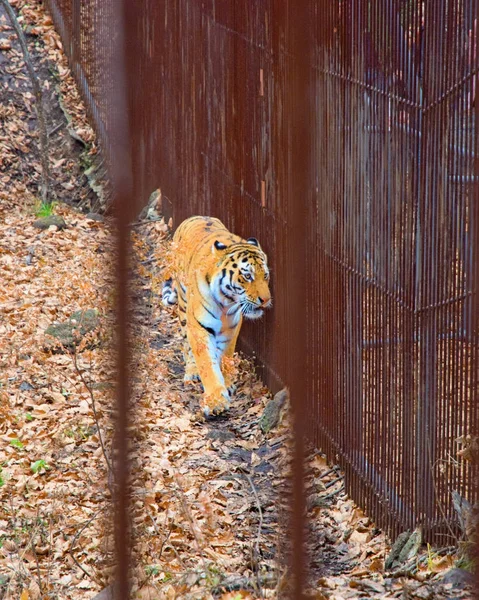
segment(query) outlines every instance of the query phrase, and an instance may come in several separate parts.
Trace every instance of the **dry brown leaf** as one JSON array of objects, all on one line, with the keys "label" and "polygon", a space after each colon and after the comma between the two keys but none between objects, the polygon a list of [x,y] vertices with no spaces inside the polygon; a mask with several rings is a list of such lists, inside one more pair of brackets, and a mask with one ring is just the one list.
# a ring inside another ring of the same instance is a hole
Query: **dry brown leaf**
[{"label": "dry brown leaf", "polygon": [[32,580],[30,583],[28,590],[31,600],[38,600],[41,596],[41,591],[39,586],[36,580]]}]

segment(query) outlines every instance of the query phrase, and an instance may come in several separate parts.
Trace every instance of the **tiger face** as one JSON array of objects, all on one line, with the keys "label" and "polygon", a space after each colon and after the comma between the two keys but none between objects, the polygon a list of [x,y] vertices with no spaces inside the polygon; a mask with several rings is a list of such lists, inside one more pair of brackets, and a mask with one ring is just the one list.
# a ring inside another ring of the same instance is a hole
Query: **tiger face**
[{"label": "tiger face", "polygon": [[219,271],[215,281],[212,286],[218,301],[225,307],[228,316],[237,312],[249,319],[256,319],[262,316],[265,308],[271,307],[271,294],[269,288],[269,270],[266,256],[260,247],[258,241],[254,238],[249,238],[246,242],[238,243],[227,246],[221,242],[215,241],[214,246],[215,250],[222,255],[221,259],[218,263]]}]

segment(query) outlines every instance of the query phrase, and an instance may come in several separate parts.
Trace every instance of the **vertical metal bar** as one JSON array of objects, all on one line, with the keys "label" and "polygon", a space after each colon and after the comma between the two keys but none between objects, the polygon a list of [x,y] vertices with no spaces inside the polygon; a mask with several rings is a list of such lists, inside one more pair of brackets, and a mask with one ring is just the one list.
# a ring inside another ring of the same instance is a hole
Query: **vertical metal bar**
[{"label": "vertical metal bar", "polygon": [[109,110],[109,166],[114,196],[114,206],[117,230],[117,299],[116,308],[117,330],[117,377],[115,431],[115,481],[117,492],[115,499],[115,540],[117,565],[116,580],[118,587],[119,600],[129,600],[131,537],[129,525],[130,472],[129,465],[129,419],[131,379],[130,374],[131,344],[128,321],[130,288],[130,244],[129,225],[133,219],[134,211],[129,120],[129,94],[131,81],[128,76],[131,71],[131,55],[128,51],[127,44],[128,37],[127,24],[134,22],[134,15],[129,13],[128,0],[123,0],[116,5],[115,24],[115,50],[110,68],[111,72],[111,94],[108,98],[107,103]]},{"label": "vertical metal bar", "polygon": [[[470,420],[473,435],[479,436],[479,287],[479,185],[476,181],[471,194],[470,222],[471,234],[468,239],[471,246],[471,254],[472,264],[469,271],[471,279],[470,285],[472,290],[471,307],[472,311],[471,318],[471,354],[470,359],[471,365],[469,385],[471,391]],[[479,175],[479,76],[476,72],[471,85],[471,104],[474,103],[473,146],[474,150],[473,175]],[[479,0],[471,0],[473,7],[471,23],[472,30],[470,42],[471,46],[470,53],[474,67],[479,66]],[[476,579],[476,598],[479,599],[479,519],[476,523],[475,542],[476,565],[475,569]],[[472,485],[475,485],[475,501],[479,502],[479,464],[474,464],[472,470]]]},{"label": "vertical metal bar", "polygon": [[312,62],[310,4],[308,0],[299,3],[287,0],[286,47],[288,51],[284,101],[287,132],[287,146],[281,149],[286,154],[287,174],[287,217],[289,236],[287,252],[288,294],[288,325],[289,348],[287,369],[294,415],[293,499],[292,544],[292,564],[294,575],[294,598],[298,600],[304,598],[306,572],[304,522],[305,499],[304,486],[304,455],[306,424],[306,382],[309,376],[309,362],[306,345],[306,334],[308,327],[304,308],[299,309],[308,291],[307,271],[309,260],[307,253],[308,214],[313,201],[311,171],[311,162],[313,119],[313,92],[311,84]]}]

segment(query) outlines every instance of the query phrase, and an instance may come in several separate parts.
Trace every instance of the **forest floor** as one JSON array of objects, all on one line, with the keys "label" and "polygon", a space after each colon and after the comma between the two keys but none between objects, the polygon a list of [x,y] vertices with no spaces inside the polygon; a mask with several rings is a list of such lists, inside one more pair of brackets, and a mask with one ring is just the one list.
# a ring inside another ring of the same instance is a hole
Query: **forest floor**
[{"label": "forest floor", "polygon": [[[113,583],[115,577],[112,492],[115,484],[111,467],[115,388],[114,353],[114,221],[99,214],[105,205],[88,172],[97,159],[96,141],[63,54],[60,41],[40,3],[14,0],[43,88],[51,145],[52,187],[56,200],[53,225],[41,221],[49,211],[38,201],[40,168],[34,99],[16,38],[4,13],[0,14],[0,600],[94,598]],[[288,554],[287,531],[291,440],[290,416],[286,402],[278,425],[265,432],[264,411],[272,398],[247,359],[237,356],[238,388],[229,414],[206,422],[198,416],[200,388],[184,385],[178,318],[160,305],[161,281],[169,246],[167,226],[160,220],[138,223],[132,229],[135,310],[132,318],[134,339],[131,442],[132,597],[151,600],[181,598],[278,598],[286,595],[292,580],[283,557]],[[384,569],[391,547],[386,537],[345,493],[342,472],[312,450],[307,461],[307,485],[309,573],[308,598],[339,600],[349,598],[470,598],[468,572],[457,568],[457,553],[450,549],[421,549],[406,562]]]}]

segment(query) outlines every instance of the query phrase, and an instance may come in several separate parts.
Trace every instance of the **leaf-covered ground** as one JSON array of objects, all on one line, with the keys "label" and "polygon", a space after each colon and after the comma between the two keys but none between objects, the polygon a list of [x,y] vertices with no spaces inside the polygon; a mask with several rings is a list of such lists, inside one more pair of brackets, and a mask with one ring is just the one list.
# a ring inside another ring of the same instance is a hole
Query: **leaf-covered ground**
[{"label": "leaf-covered ground", "polygon": [[[114,544],[111,493],[115,486],[110,468],[115,381],[112,350],[114,343],[114,224],[95,215],[86,216],[61,203],[53,210],[67,225],[37,229],[39,167],[35,113],[29,83],[11,30],[0,12],[0,144],[2,148],[0,214],[0,599],[91,599],[114,580]],[[264,408],[271,396],[246,359],[238,358],[238,390],[229,415],[206,422],[198,417],[200,386],[184,386],[178,319],[160,305],[161,280],[168,251],[167,229],[162,221],[141,223],[132,228],[135,270],[133,291],[136,302],[132,315],[134,340],[131,443],[132,482],[131,517],[133,536],[133,596],[141,599],[186,598],[276,598],[287,592],[291,577],[281,557],[287,553],[288,479],[291,428],[286,407],[280,425],[265,434],[260,426]],[[454,553],[423,549],[407,563],[385,571],[384,562],[390,549],[385,537],[344,493],[342,473],[313,450],[308,460],[308,501],[311,598],[460,598],[469,595],[450,580],[441,581],[442,573],[454,565]],[[46,90],[51,88],[51,72],[59,77],[48,104],[49,130],[59,137],[52,150],[54,188],[59,198],[88,210],[100,204],[84,176],[85,156],[95,156],[95,141],[50,20],[37,2],[16,1],[22,20]],[[63,344],[46,332],[56,323],[71,331]],[[70,129],[87,143],[80,150]]]}]

